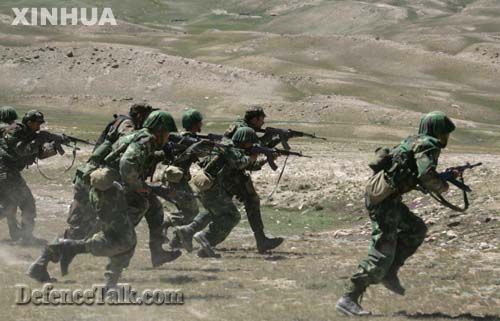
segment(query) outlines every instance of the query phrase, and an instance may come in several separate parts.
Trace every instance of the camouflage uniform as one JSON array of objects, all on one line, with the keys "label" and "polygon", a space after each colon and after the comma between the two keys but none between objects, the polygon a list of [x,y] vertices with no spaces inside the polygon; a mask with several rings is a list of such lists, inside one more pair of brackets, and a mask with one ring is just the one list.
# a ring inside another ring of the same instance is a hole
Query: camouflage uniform
[{"label": "camouflage uniform", "polygon": [[[188,224],[193,221],[193,220],[199,212],[199,207],[193,190],[189,183],[191,179],[190,169],[193,163],[198,162],[198,158],[193,152],[190,157],[183,158],[181,161],[177,162],[174,160],[172,164],[182,170],[183,174],[181,180],[178,182],[168,182],[168,186],[174,190],[175,192],[171,198],[180,212],[182,216],[179,220],[173,220],[173,225],[181,225]],[[183,136],[192,137],[196,137],[195,133],[186,132],[181,134]]]},{"label": "camouflage uniform", "polygon": [[[233,180],[235,183],[233,187],[233,192],[244,205],[248,221],[255,236],[258,250],[262,253],[269,249],[279,246],[283,240],[282,238],[267,239],[264,233],[264,225],[262,219],[260,198],[255,189],[251,176],[243,171],[239,173]],[[248,120],[252,115],[259,115],[266,116],[260,107],[253,107],[246,111],[245,119],[240,119],[231,125],[224,135],[228,138],[232,138],[235,132],[240,128],[251,128],[257,131],[257,128],[252,128]],[[280,138],[266,133],[266,134],[258,138],[259,145],[266,147],[273,148],[281,142]],[[266,162],[262,160],[253,170],[260,170]]]},{"label": "camouflage uniform", "polygon": [[[3,139],[0,140],[0,180],[2,181],[0,185],[0,203],[4,207],[3,212],[7,216],[11,238],[15,240],[21,238],[27,242],[36,242],[43,241],[33,237],[33,232],[35,224],[36,212],[35,200],[26,182],[20,172],[25,168],[33,164],[41,155],[44,151],[44,144],[48,142],[56,136],[60,138],[58,135],[54,135],[47,132],[40,133],[34,132],[25,124],[34,116],[40,123],[44,123],[43,114],[37,111],[30,111],[23,117],[23,123],[10,126],[3,134]],[[21,223],[19,228],[16,218],[17,208],[21,208]]]},{"label": "camouflage uniform", "polygon": [[[8,131],[13,129],[16,125],[15,121],[19,118],[16,111],[13,107],[8,106],[0,107],[0,140],[3,140],[4,134]],[[15,237],[16,239],[18,232],[17,220],[15,216],[10,215],[7,217],[10,235]],[[3,197],[0,197],[0,219],[4,218],[8,214],[4,211],[5,205],[3,201]],[[0,163],[0,173],[6,173],[7,169]],[[4,185],[3,184],[3,180],[5,179],[4,174],[0,174],[0,184]]]},{"label": "camouflage uniform", "polygon": [[90,189],[89,182],[89,176],[95,169],[104,164],[104,159],[112,150],[112,146],[121,137],[131,133],[136,130],[142,128],[142,120],[137,120],[140,114],[146,116],[156,109],[149,105],[144,103],[141,103],[130,106],[129,115],[114,115],[114,120],[107,125],[105,129],[97,140],[93,153],[86,164],[77,169],[73,182],[74,192],[73,200],[69,212],[67,222],[69,226],[64,233],[65,238],[76,239],[83,239],[91,235],[99,229],[96,213],[93,211],[89,201],[89,193]]},{"label": "camouflage uniform", "polygon": [[73,182],[74,193],[68,216],[67,222],[69,226],[64,233],[64,237],[70,239],[83,239],[99,230],[96,213],[93,210],[89,200],[90,185],[89,176],[94,170],[104,163],[104,158],[112,151],[112,146],[119,138],[128,134],[134,131],[135,126],[132,120],[125,116],[117,116],[116,127],[110,128],[103,142],[95,148],[87,163],[77,169]]},{"label": "camouflage uniform", "polygon": [[[225,240],[233,228],[237,225],[240,220],[241,216],[232,199],[237,196],[239,181],[234,178],[244,175],[245,170],[257,169],[260,165],[251,162],[250,157],[246,155],[243,151],[233,148],[229,148],[220,153],[209,161],[207,159],[207,164],[205,168],[206,173],[215,178],[214,185],[208,190],[200,193],[200,200],[203,205],[208,211],[211,223],[208,226],[208,230],[205,235],[211,246],[215,246]],[[197,221],[204,221],[198,217]]]},{"label": "camouflage uniform", "polygon": [[46,247],[39,258],[29,267],[27,274],[36,280],[42,282],[52,281],[47,269],[49,262],[60,262],[62,275],[67,274],[70,262],[63,257],[73,257],[78,254],[89,253],[95,256],[105,256],[110,258],[105,272],[106,284],[108,288],[115,287],[124,268],[128,266],[133,255],[136,243],[136,236],[134,227],[127,214],[127,203],[121,187],[115,183],[119,178],[118,172],[103,167],[91,173],[91,188],[89,194],[89,201],[90,205],[101,221],[101,231],[84,240],[60,239]]},{"label": "camouflage uniform", "polygon": [[150,247],[153,266],[158,266],[165,262],[169,261],[168,256],[170,256],[174,259],[181,253],[175,252],[166,252],[161,248],[165,238],[163,234],[163,230],[164,214],[162,204],[158,199],[149,189],[145,182],[146,178],[152,175],[152,171],[157,163],[165,158],[164,152],[159,150],[164,146],[158,146],[155,135],[151,132],[156,128],[163,128],[168,132],[176,130],[175,124],[169,114],[165,112],[153,112],[145,123],[144,128],[135,133],[132,140],[119,160],[119,172],[125,188],[125,193],[128,205],[128,214],[134,224],[137,225],[144,215],[148,224],[150,235]]},{"label": "camouflage uniform", "polygon": [[441,134],[451,133],[455,127],[451,121],[443,113],[434,112],[422,117],[419,135],[409,137],[403,141],[393,150],[391,154],[405,153],[413,156],[406,167],[412,174],[401,180],[396,177],[397,173],[384,172],[390,182],[398,182],[395,187],[396,191],[378,204],[371,204],[368,196],[365,197],[365,202],[371,222],[372,229],[371,242],[367,257],[361,261],[355,274],[351,277],[347,293],[337,302],[337,309],[347,314],[365,314],[357,302],[368,286],[382,282],[385,287],[403,296],[405,291],[399,282],[397,275],[400,268],[409,257],[413,255],[425,239],[427,228],[423,220],[411,212],[402,201],[402,194],[416,188],[418,184],[426,189],[440,194],[446,187],[446,183],[440,179],[436,170],[441,149],[445,147],[440,142],[437,137]]}]

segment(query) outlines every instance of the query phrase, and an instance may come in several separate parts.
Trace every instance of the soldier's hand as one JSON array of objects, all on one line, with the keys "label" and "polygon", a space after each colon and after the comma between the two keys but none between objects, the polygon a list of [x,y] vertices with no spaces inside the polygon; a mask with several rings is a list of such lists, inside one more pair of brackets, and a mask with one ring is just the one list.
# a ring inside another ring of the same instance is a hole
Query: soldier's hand
[{"label": "soldier's hand", "polygon": [[137,192],[137,193],[147,195],[151,193],[153,191],[149,188],[145,187],[137,189],[134,191]]},{"label": "soldier's hand", "polygon": [[444,193],[448,192],[450,186],[449,185],[447,182],[444,182],[443,186],[440,192],[441,194]]},{"label": "soldier's hand", "polygon": [[462,177],[463,173],[462,171],[456,170],[452,170],[453,177],[456,179],[457,178],[458,178]]},{"label": "soldier's hand", "polygon": [[257,158],[258,158],[258,154],[251,154],[250,157],[250,161],[252,162],[256,162]]}]

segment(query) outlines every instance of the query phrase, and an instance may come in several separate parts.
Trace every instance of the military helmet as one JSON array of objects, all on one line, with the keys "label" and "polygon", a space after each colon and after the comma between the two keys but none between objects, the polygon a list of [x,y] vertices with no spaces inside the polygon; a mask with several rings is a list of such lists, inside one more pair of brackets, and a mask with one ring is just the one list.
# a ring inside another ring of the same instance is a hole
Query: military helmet
[{"label": "military helmet", "polygon": [[189,130],[194,124],[202,121],[203,119],[203,115],[198,111],[196,109],[190,108],[185,111],[182,117],[182,125],[184,129]]},{"label": "military helmet", "polygon": [[18,119],[18,116],[16,111],[13,107],[7,106],[2,106],[4,107],[0,107],[0,122],[10,123]]},{"label": "military helmet", "polygon": [[440,111],[433,111],[423,116],[420,121],[419,130],[419,134],[429,135],[437,138],[438,135],[450,133],[454,131],[456,127],[450,118],[444,113]]},{"label": "military helmet", "polygon": [[260,106],[252,106],[245,111],[245,115],[244,117],[245,121],[249,121],[253,118],[258,117],[266,117],[266,115],[262,107]]},{"label": "military helmet", "polygon": [[256,133],[252,128],[248,127],[240,127],[240,128],[236,130],[236,131],[232,137],[232,141],[236,144],[245,143],[250,143],[254,144],[258,142],[258,138]]},{"label": "military helmet", "polygon": [[163,111],[153,111],[144,122],[143,127],[153,130],[166,130],[170,132],[177,132],[177,128],[174,120],[170,113]]},{"label": "military helmet", "polygon": [[146,103],[136,103],[132,105],[129,110],[129,116],[133,118],[134,118],[139,114],[148,114],[159,109],[155,108],[153,108],[150,104]]},{"label": "military helmet", "polygon": [[22,123],[25,124],[29,121],[41,123],[43,123],[45,122],[43,113],[37,110],[31,110],[27,112],[26,112],[22,119]]}]

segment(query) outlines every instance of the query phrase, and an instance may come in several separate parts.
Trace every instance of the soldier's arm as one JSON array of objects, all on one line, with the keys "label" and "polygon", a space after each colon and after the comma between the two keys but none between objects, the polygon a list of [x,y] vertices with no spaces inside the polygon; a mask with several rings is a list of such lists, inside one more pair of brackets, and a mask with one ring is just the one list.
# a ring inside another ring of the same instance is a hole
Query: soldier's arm
[{"label": "soldier's arm", "polygon": [[137,142],[132,142],[128,147],[120,159],[120,174],[126,188],[131,191],[141,191],[147,186],[143,180],[143,168],[141,165],[145,163],[146,161],[147,150],[145,145]]},{"label": "soldier's arm", "polygon": [[253,157],[251,156],[246,155],[242,152],[232,148],[230,149],[226,149],[226,150],[223,154],[226,162],[228,166],[229,166],[236,169],[241,170],[247,169],[253,165],[254,161]]},{"label": "soldier's arm", "polygon": [[22,128],[18,127],[9,132],[5,136],[5,142],[10,149],[14,151],[18,156],[25,157],[35,155],[39,152],[41,144],[39,139],[35,139],[35,134],[31,137],[27,137],[25,133]]},{"label": "soldier's arm", "polygon": [[276,147],[277,145],[281,143],[281,139],[276,135],[272,135],[268,133],[265,134],[259,138],[260,145],[265,147],[272,148]]},{"label": "soldier's arm", "polygon": [[440,148],[429,147],[424,151],[416,154],[416,158],[418,171],[418,177],[422,186],[428,190],[433,192],[440,193],[446,191],[447,187],[447,183],[442,180],[439,176],[436,169],[438,164],[438,160],[440,153]]}]

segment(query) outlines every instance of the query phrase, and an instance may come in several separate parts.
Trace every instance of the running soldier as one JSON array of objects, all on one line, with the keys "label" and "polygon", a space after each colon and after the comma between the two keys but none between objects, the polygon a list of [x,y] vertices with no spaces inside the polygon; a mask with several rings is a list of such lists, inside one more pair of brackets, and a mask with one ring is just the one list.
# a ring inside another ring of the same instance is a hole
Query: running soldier
[{"label": "running soldier", "polygon": [[[368,286],[380,283],[393,292],[400,295],[404,295],[405,291],[398,277],[398,272],[408,258],[414,254],[425,239],[427,228],[423,220],[411,212],[402,201],[402,195],[414,189],[419,185],[428,190],[437,193],[442,193],[448,190],[448,183],[441,179],[436,171],[441,150],[447,146],[450,133],[454,131],[455,125],[443,112],[432,112],[421,118],[418,135],[410,136],[390,151],[391,163],[372,177],[369,182],[365,196],[365,204],[368,211],[372,226],[372,238],[367,257],[361,261],[356,272],[351,278],[346,292],[337,302],[336,309],[344,314],[357,316],[370,314],[359,305],[359,301]],[[368,193],[374,189],[373,184],[386,187],[376,193]],[[383,181],[375,180],[379,176]]]}]

